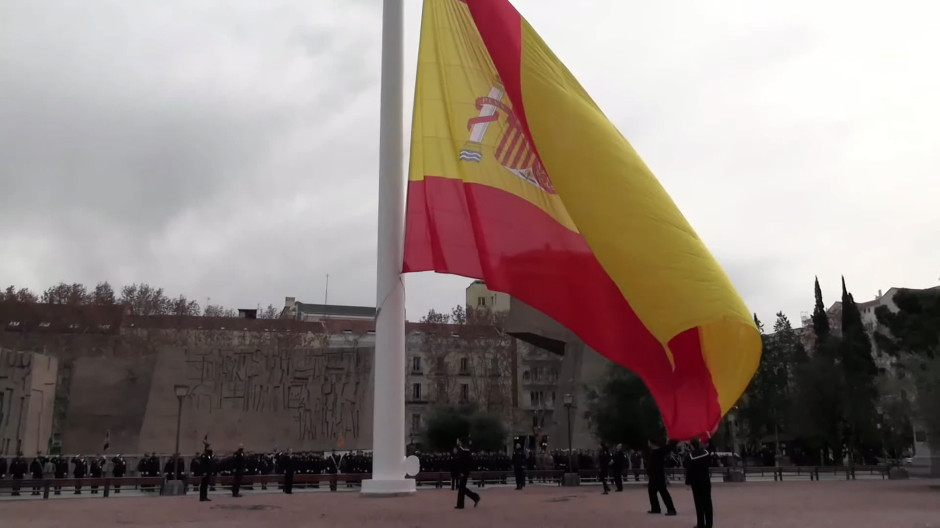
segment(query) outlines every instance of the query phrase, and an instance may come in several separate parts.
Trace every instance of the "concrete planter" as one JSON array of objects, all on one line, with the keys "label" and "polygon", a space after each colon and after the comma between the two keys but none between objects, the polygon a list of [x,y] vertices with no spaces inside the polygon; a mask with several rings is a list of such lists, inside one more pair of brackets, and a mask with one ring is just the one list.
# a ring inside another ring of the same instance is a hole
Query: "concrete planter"
[{"label": "concrete planter", "polygon": [[178,496],[185,495],[186,491],[186,486],[184,481],[180,480],[169,480],[165,482],[164,491],[164,495],[169,496]]}]

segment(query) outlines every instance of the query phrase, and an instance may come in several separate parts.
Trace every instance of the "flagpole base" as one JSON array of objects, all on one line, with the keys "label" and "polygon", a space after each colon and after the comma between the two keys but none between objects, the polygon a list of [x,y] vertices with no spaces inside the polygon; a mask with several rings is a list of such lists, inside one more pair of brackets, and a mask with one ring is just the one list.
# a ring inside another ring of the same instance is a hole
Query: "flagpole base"
[{"label": "flagpole base", "polygon": [[362,481],[360,495],[366,497],[395,497],[411,495],[416,492],[416,481],[413,479],[402,478],[400,479],[370,479]]}]

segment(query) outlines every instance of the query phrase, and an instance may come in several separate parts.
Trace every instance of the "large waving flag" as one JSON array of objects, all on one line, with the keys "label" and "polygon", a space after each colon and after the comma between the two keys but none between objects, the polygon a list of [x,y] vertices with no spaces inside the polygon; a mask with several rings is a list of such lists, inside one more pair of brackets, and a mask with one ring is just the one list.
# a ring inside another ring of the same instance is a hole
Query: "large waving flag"
[{"label": "large waving flag", "polygon": [[640,158],[564,66],[507,0],[424,0],[412,134],[404,262],[404,272],[433,271],[483,279],[490,289],[506,293],[536,308],[571,330],[599,353],[640,375],[656,399],[670,437],[681,440],[713,432],[723,416],[736,402],[754,374],[760,358],[761,340],[751,315],[719,265]]}]

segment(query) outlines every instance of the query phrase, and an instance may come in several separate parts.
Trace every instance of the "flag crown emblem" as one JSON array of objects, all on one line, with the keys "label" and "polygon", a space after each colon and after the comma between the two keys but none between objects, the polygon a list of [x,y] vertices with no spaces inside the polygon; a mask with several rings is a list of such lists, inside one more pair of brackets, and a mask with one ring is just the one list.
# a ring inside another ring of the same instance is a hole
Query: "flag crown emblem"
[{"label": "flag crown emblem", "polygon": [[467,121],[469,136],[458,156],[459,160],[463,162],[480,163],[484,158],[483,141],[492,125],[499,123],[501,117],[505,118],[505,127],[500,136],[494,152],[495,159],[504,168],[516,176],[550,194],[556,194],[547,172],[537,154],[530,144],[521,123],[513,110],[502,85],[497,81],[490,89],[488,95],[475,99],[475,104],[478,114]]}]

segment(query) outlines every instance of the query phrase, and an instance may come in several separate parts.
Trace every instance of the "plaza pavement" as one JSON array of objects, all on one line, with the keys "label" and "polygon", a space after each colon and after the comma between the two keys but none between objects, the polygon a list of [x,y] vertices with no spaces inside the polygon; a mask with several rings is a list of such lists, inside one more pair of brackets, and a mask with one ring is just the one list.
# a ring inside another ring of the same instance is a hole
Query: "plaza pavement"
[{"label": "plaza pavement", "polygon": [[[237,499],[217,493],[209,503],[200,503],[195,496],[154,498],[130,497],[118,500],[3,501],[0,505],[0,524],[5,528],[100,528],[118,525],[145,528],[188,525],[209,528],[235,528],[265,526],[352,528],[404,528],[443,527],[450,528],[535,526],[549,528],[579,528],[583,526],[670,527],[689,528],[695,524],[690,492],[679,484],[670,487],[680,515],[670,518],[645,514],[649,503],[644,487],[632,485],[623,492],[603,496],[597,486],[566,488],[555,486],[533,486],[520,491],[505,487],[487,487],[482,490],[480,507],[454,510],[455,493],[448,490],[427,490],[404,498],[365,498],[356,493],[253,493]],[[850,482],[833,480],[716,484],[713,489],[717,528],[792,528],[799,527],[916,528],[940,527],[940,487],[927,480],[887,481],[865,479]]]}]

